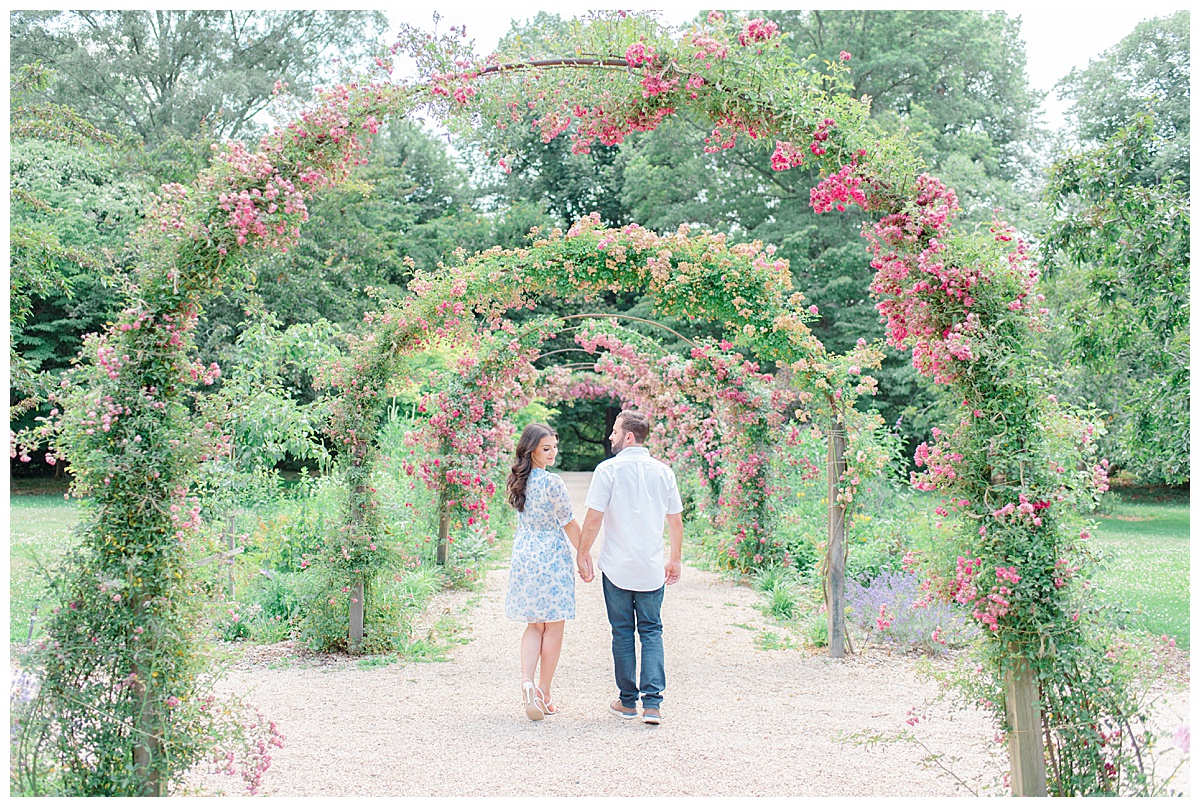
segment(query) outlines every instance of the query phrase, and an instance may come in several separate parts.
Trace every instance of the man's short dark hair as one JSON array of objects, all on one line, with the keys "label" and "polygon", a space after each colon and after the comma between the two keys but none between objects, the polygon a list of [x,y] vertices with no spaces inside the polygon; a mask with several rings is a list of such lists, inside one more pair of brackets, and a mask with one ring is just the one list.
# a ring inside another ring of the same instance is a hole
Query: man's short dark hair
[{"label": "man's short dark hair", "polygon": [[649,435],[651,426],[649,418],[644,414],[640,412],[631,410],[621,411],[618,417],[624,429],[634,435],[637,444],[644,444]]}]

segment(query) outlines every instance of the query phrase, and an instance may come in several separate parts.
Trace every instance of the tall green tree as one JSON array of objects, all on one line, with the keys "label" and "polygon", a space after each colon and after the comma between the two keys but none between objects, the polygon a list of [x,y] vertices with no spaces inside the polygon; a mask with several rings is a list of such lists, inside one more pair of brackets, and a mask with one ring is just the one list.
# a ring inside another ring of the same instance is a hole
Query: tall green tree
[{"label": "tall green tree", "polygon": [[[1043,243],[1049,263],[1049,294],[1058,315],[1047,342],[1065,362],[1076,366],[1063,375],[1066,393],[1109,410],[1111,424],[1105,447],[1111,458],[1147,482],[1185,483],[1189,477],[1190,387],[1190,190],[1187,164],[1189,123],[1188,114],[1190,62],[1186,11],[1142,23],[1119,44],[1065,80],[1076,98],[1072,111],[1074,146],[1064,151],[1052,167],[1044,194],[1054,214]],[[1129,96],[1111,93],[1109,84],[1129,92]]]},{"label": "tall green tree", "polygon": [[1097,146],[1111,141],[1130,125],[1141,112],[1152,111],[1156,119],[1157,146],[1147,163],[1138,167],[1134,179],[1143,184],[1170,176],[1190,187],[1190,12],[1183,10],[1172,15],[1143,21],[1130,34],[1085,67],[1072,70],[1057,86],[1061,95],[1074,102],[1067,115],[1073,124],[1073,134],[1081,145]]},{"label": "tall green tree", "polygon": [[217,137],[241,137],[255,130],[254,117],[265,109],[277,79],[288,83],[301,94],[318,81],[336,74],[336,62],[360,57],[387,21],[382,12],[290,10],[268,11],[168,10],[86,10],[82,11],[16,11],[10,17],[10,63],[14,66],[40,61],[59,76],[47,98],[76,109],[81,116],[113,132],[131,132],[152,148],[174,136],[193,137],[206,122]]},{"label": "tall green tree", "polygon": [[47,86],[51,78],[42,65],[23,65],[13,73],[10,88],[10,229],[9,233],[10,345],[10,418],[28,418],[45,399],[49,369],[64,364],[77,351],[79,329],[100,325],[111,308],[102,286],[113,248],[130,226],[137,191],[125,183],[115,139],[61,105],[34,100],[35,93]]}]

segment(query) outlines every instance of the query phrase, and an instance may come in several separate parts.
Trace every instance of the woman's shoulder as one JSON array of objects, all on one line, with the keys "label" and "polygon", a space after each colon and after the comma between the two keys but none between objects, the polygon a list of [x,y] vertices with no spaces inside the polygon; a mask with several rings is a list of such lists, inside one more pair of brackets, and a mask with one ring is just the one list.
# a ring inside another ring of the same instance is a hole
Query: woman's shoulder
[{"label": "woman's shoulder", "polygon": [[550,488],[561,488],[565,490],[566,486],[565,482],[560,475],[546,470],[534,467],[531,471],[529,482],[532,484],[536,482],[539,486],[544,486]]}]

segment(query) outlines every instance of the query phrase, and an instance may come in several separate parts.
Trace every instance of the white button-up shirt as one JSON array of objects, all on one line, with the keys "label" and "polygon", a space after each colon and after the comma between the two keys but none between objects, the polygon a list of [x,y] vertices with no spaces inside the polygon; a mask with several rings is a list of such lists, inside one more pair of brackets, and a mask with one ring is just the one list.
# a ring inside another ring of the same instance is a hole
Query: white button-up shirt
[{"label": "white button-up shirt", "polygon": [[587,507],[604,513],[602,546],[597,565],[614,586],[631,591],[654,591],[665,584],[663,540],[666,515],[682,513],[683,508],[674,473],[670,467],[651,456],[644,446],[629,446],[596,467],[586,499]]}]

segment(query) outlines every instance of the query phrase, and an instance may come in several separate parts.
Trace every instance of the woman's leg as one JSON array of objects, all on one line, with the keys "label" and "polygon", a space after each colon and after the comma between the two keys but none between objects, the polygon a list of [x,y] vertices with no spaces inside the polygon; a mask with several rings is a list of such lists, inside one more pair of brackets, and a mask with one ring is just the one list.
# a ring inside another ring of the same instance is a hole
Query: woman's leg
[{"label": "woman's leg", "polygon": [[522,637],[521,650],[521,661],[522,681],[533,681],[543,640],[543,629],[547,623],[528,623]]},{"label": "woman's leg", "polygon": [[544,629],[542,634],[540,656],[541,661],[539,677],[539,686],[547,703],[551,700],[550,689],[555,670],[560,656],[564,634],[565,621],[560,620],[555,622],[544,623]]}]

